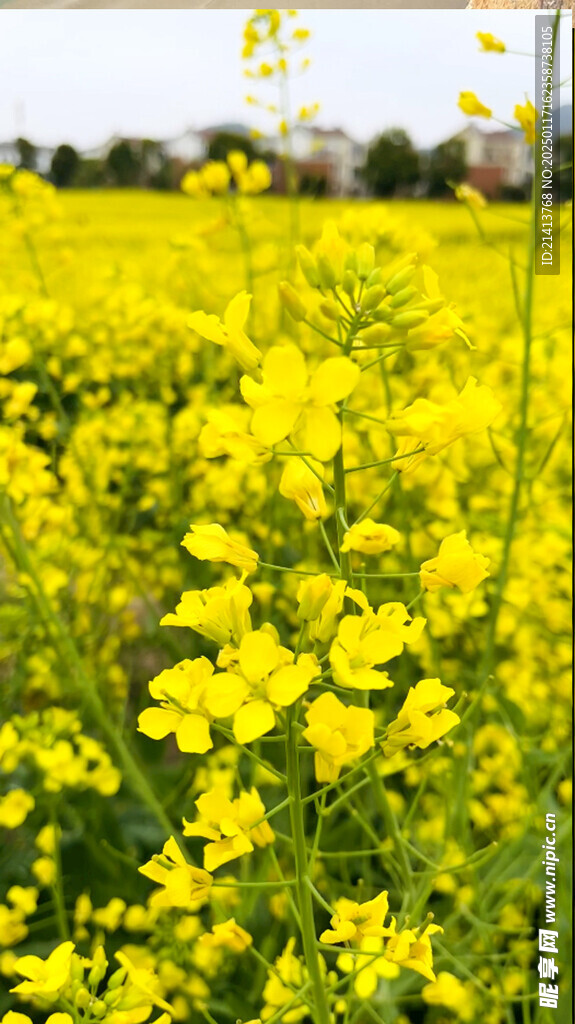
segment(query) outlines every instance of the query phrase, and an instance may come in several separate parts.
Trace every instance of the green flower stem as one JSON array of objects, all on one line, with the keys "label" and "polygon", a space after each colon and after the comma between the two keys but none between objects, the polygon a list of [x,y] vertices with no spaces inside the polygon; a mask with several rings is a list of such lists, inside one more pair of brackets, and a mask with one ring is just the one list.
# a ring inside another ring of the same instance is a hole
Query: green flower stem
[{"label": "green flower stem", "polygon": [[297,900],[301,922],[301,934],[306,964],[314,996],[315,1018],[317,1024],[330,1024],[330,1015],[316,947],[316,933],[313,908],[312,894],[308,887],[309,869],[308,864],[302,800],[300,769],[297,747],[297,731],[294,726],[297,709],[293,706],[287,709],[287,724],[286,761],[288,793],[290,798],[290,812],[292,836],[294,841],[295,881]]},{"label": "green flower stem", "polygon": [[269,889],[271,888],[280,889],[285,886],[294,887],[298,884],[296,879],[285,879],[273,881],[260,881],[254,882],[234,880],[233,882],[213,881],[213,888],[231,888],[254,889]]},{"label": "green flower stem", "polygon": [[404,842],[396,817],[390,805],[384,783],[376,768],[375,763],[371,762],[368,767],[369,777],[372,783],[374,800],[379,813],[383,819],[387,834],[392,838],[396,857],[402,871],[405,883],[411,895],[413,895],[413,873],[410,861],[406,853]]},{"label": "green flower stem", "polygon": [[398,479],[399,477],[399,470],[395,470],[392,474],[389,480],[382,490],[368,507],[357,519],[353,525],[357,525],[363,521],[376,506],[379,502]]},{"label": "green flower stem", "polygon": [[332,546],[329,540],[325,527],[325,525],[321,519],[318,520],[321,533],[328,552],[330,558],[335,568],[339,572],[340,568],[338,560],[335,554]]},{"label": "green flower stem", "polygon": [[355,577],[369,579],[377,579],[410,577],[419,576],[419,571],[400,573],[366,573],[353,571],[352,575]]},{"label": "green flower stem", "polygon": [[33,585],[30,591],[41,617],[51,633],[63,660],[81,688],[84,702],[115,753],[120,764],[126,783],[149,809],[168,838],[173,834],[174,828],[163,807],[133,757],[116,725],[111,718],[95,681],[87,673],[74,640],[47,595],[37,572],[18,522],[13,513],[9,498],[5,495],[1,501],[1,517],[11,531],[18,568],[27,574]]},{"label": "green flower stem", "polygon": [[358,466],[353,466],[346,469],[344,473],[349,474],[392,463],[399,460],[404,459],[423,452],[425,449],[421,446],[414,450],[400,455],[395,455],[391,457]]},{"label": "green flower stem", "polygon": [[[298,575],[312,576],[316,576],[322,573],[324,571],[319,569],[314,571],[295,569],[264,562],[260,560],[257,566],[281,572],[286,572]],[[329,573],[330,578],[339,578],[339,574]]]},{"label": "green flower stem", "polygon": [[65,907],[60,838],[61,833],[55,809],[53,805],[50,806],[50,820],[54,830],[54,853],[53,857],[55,866],[55,878],[51,886],[55,909],[58,928],[62,941],[67,941],[70,937],[69,926]]},{"label": "green flower stem", "polygon": [[232,731],[218,724],[212,723],[212,727],[223,735],[231,742],[239,746],[246,755],[261,767],[276,777],[280,781],[285,783],[286,779],[285,775],[268,762],[263,760],[248,747],[238,743]]},{"label": "green flower stem", "polygon": [[302,995],[304,989],[297,989],[291,982],[281,975],[274,965],[269,963],[252,944],[249,949],[252,954],[261,964],[265,965],[267,970],[280,980],[281,983],[292,991],[295,995],[300,996],[309,1008],[312,1009],[312,1005],[309,999],[306,995]]}]

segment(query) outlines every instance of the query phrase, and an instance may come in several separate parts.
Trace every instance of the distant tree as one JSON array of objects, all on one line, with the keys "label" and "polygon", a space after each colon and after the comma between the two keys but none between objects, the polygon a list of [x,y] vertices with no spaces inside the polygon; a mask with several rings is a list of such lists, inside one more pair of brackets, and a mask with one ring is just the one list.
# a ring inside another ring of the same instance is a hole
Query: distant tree
[{"label": "distant tree", "polygon": [[369,148],[361,175],[372,193],[378,196],[390,196],[400,189],[415,185],[420,177],[419,157],[408,135],[403,129],[393,128],[382,134]]},{"label": "distant tree", "polygon": [[105,184],[106,178],[105,167],[102,160],[94,159],[80,159],[74,178],[74,184],[76,188],[96,188],[101,187]]},{"label": "distant tree", "polygon": [[32,170],[36,170],[37,152],[36,147],[28,140],[24,138],[18,138],[16,141],[16,145],[18,150],[19,162],[19,167],[25,169]]},{"label": "distant tree", "polygon": [[427,172],[428,192],[429,196],[438,197],[451,194],[451,190],[447,182],[460,183],[465,179],[467,168],[465,160],[465,149],[463,141],[459,139],[452,139],[437,146],[430,154]]},{"label": "distant tree", "polygon": [[230,132],[217,132],[209,143],[207,155],[210,160],[225,161],[229,152],[235,150],[239,150],[245,153],[250,162],[257,158],[258,154],[250,137]]},{"label": "distant tree", "polygon": [[57,147],[52,157],[50,174],[52,182],[59,188],[69,187],[73,182],[80,162],[80,158],[78,153],[74,147],[68,144],[62,144]]},{"label": "distant tree", "polygon": [[128,187],[137,185],[141,181],[142,169],[142,159],[141,155],[130,142],[123,140],[114,144],[108,153],[105,164],[107,175],[111,183],[119,187]]},{"label": "distant tree", "polygon": [[305,173],[300,178],[298,191],[300,195],[306,195],[318,198],[326,196],[328,189],[328,183],[326,175]]}]

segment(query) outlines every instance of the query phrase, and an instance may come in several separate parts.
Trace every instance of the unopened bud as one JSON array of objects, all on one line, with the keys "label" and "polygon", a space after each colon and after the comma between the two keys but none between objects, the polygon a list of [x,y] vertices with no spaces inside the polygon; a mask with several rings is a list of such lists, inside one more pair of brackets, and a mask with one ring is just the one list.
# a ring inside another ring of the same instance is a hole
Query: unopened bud
[{"label": "unopened bud", "polygon": [[415,274],[416,268],[414,265],[410,265],[395,273],[386,284],[387,290],[390,294],[395,295],[407,286],[410,282]]},{"label": "unopened bud", "polygon": [[394,317],[393,322],[393,327],[400,329],[410,329],[418,326],[423,323],[428,319],[429,315],[427,312],[414,310],[401,313]]},{"label": "unopened bud", "polygon": [[107,984],[108,990],[112,990],[116,989],[123,984],[126,976],[126,969],[122,967],[118,969],[112,974],[108,980]]},{"label": "unopened bud", "polygon": [[327,256],[323,253],[319,253],[317,257],[317,266],[320,284],[323,289],[328,290],[334,288],[337,283],[337,276],[335,268]]},{"label": "unopened bud", "polygon": [[385,288],[381,285],[374,285],[374,286],[366,290],[361,300],[360,307],[362,312],[369,312],[375,309],[383,300],[385,296]]},{"label": "unopened bud", "polygon": [[296,247],[296,252],[301,270],[306,280],[311,287],[318,288],[320,283],[317,266],[313,257],[307,248],[301,244]]},{"label": "unopened bud", "polygon": [[340,313],[338,305],[332,299],[326,299],[320,303],[319,308],[320,312],[328,319],[335,321],[339,321]]},{"label": "unopened bud", "polygon": [[86,1009],[90,1005],[92,998],[90,993],[87,988],[81,987],[77,992],[74,999],[74,1002],[77,1007],[81,1009]]},{"label": "unopened bud", "polygon": [[405,305],[418,294],[418,290],[413,286],[409,286],[402,289],[398,292],[394,294],[389,304],[392,309],[400,308]]},{"label": "unopened bud", "polygon": [[358,272],[357,256],[355,250],[351,250],[347,252],[344,261],[344,271],[350,270],[356,277]]},{"label": "unopened bud", "polygon": [[372,245],[368,243],[362,243],[357,250],[357,274],[360,280],[366,281],[374,268],[375,260],[375,251]]},{"label": "unopened bud", "polygon": [[322,574],[309,580],[305,580],[300,584],[297,595],[299,606],[297,614],[299,619],[305,621],[311,621],[317,619],[321,613],[333,589],[330,578],[326,574]]},{"label": "unopened bud", "polygon": [[353,299],[357,284],[357,276],[352,270],[348,269],[344,271],[342,282],[342,288],[349,297]]},{"label": "unopened bud", "polygon": [[360,339],[363,344],[368,345],[377,345],[385,343],[389,338],[392,333],[391,327],[381,323],[378,323],[370,326],[361,332]]},{"label": "unopened bud", "polygon": [[282,304],[294,321],[299,322],[303,321],[307,314],[306,308],[299,295],[290,283],[286,281],[282,281],[278,286],[279,297]]},{"label": "unopened bud", "polygon": [[371,272],[367,278],[365,284],[366,288],[370,288],[375,285],[382,283],[382,272],[380,267],[375,267]]}]

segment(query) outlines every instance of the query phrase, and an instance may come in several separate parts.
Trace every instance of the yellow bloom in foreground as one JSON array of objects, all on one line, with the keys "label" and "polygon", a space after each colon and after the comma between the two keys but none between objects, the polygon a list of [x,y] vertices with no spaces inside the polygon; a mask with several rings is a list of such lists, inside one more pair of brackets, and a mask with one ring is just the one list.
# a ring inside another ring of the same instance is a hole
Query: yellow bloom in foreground
[{"label": "yellow bloom in foreground", "polygon": [[213,926],[212,931],[204,934],[198,940],[201,945],[210,948],[218,948],[222,947],[227,948],[236,953],[241,953],[252,944],[252,936],[237,924],[233,917],[227,921]]},{"label": "yellow bloom in foreground", "polygon": [[213,562],[224,562],[238,567],[247,573],[256,572],[259,557],[258,553],[231,539],[224,528],[220,524],[198,525],[190,524],[191,533],[186,534],[181,543],[196,558]]},{"label": "yellow bloom in foreground", "polygon": [[150,861],[138,869],[142,874],[163,887],[152,894],[149,900],[150,907],[186,907],[193,903],[208,899],[213,881],[212,876],[207,872],[188,863],[173,836],[164,845],[162,855],[154,855]]},{"label": "yellow bloom in foreground", "polygon": [[529,145],[534,145],[536,136],[535,129],[536,122],[539,115],[534,107],[528,99],[524,106],[516,105],[514,109],[514,117],[519,123],[525,134],[525,142]]},{"label": "yellow bloom in foreground", "polygon": [[257,383],[250,377],[241,377],[240,388],[245,401],[254,411],[250,429],[256,438],[270,447],[292,435],[298,449],[307,452],[321,462],[329,461],[339,449],[341,442],[341,426],[334,409],[335,405],[350,394],[360,379],[360,368],[347,357],[327,358],[310,376],[304,356],[299,348],[290,344],[283,346],[272,346],[265,355],[262,366],[262,384]]},{"label": "yellow bloom in foreground", "polygon": [[225,718],[233,715],[233,729],[236,740],[242,744],[248,743],[270,731],[275,725],[275,709],[290,706],[307,690],[313,678],[321,673],[313,655],[301,654],[295,664],[293,653],[278,644],[277,640],[267,632],[257,630],[245,635],[240,644],[238,657],[233,659],[228,672],[215,675],[209,685],[205,705],[209,712],[216,718]]},{"label": "yellow bloom in foreground", "polygon": [[26,819],[28,815],[35,807],[35,801],[32,795],[23,789],[20,788],[9,791],[4,797],[0,798],[0,827],[12,829],[18,828]]},{"label": "yellow bloom in foreground", "polygon": [[341,552],[356,551],[368,554],[378,554],[390,550],[400,539],[400,533],[391,526],[377,523],[369,518],[365,518],[359,523],[352,525],[345,534],[343,543],[340,548]]},{"label": "yellow bloom in foreground", "polygon": [[190,628],[214,641],[221,647],[229,643],[239,644],[243,636],[252,629],[249,611],[253,598],[251,590],[244,585],[245,574],[241,579],[232,577],[222,585],[202,590],[184,592],[174,614],[169,613],[160,620],[160,625],[167,625]]},{"label": "yellow bloom in foreground", "polygon": [[444,932],[440,926],[432,924],[413,929],[405,929],[398,933],[396,931],[396,920],[392,917],[391,926],[383,931],[388,938],[385,947],[385,958],[402,967],[411,969],[422,975],[430,981],[436,980],[432,967],[433,963],[430,935]]},{"label": "yellow bloom in foreground", "polygon": [[248,317],[251,300],[251,296],[243,290],[229,302],[222,320],[215,315],[199,311],[193,313],[188,319],[188,326],[202,337],[222,347],[226,348],[244,370],[251,372],[258,366],[261,359],[261,353],[244,332],[244,327]]},{"label": "yellow bloom in foreground", "polygon": [[424,398],[418,398],[408,407],[390,418],[388,428],[395,435],[402,438],[395,456],[398,460],[396,468],[402,472],[413,471],[426,457],[435,455],[462,437],[481,431],[491,424],[502,408],[488,385],[478,385],[476,378],[470,376],[459,395],[443,406]]},{"label": "yellow bloom in foreground", "polygon": [[14,965],[15,972],[27,979],[9,991],[23,995],[33,995],[54,996],[68,984],[71,979],[71,969],[72,957],[75,947],[74,943],[68,941],[61,944],[55,948],[45,961],[35,955],[29,955],[19,958]]},{"label": "yellow bloom in foreground", "polygon": [[335,905],[336,912],[330,921],[332,928],[324,931],[319,938],[321,942],[332,944],[349,941],[359,942],[363,937],[379,937],[385,934],[383,922],[388,912],[388,891],[383,891],[375,898],[362,904],[343,898],[338,900]]},{"label": "yellow bloom in foreground", "polygon": [[469,593],[490,575],[487,570],[490,560],[485,556],[475,553],[466,538],[466,531],[461,531],[444,539],[441,543],[437,556],[422,563],[420,574],[421,586],[432,593],[443,587],[457,588],[463,593]]},{"label": "yellow bloom in foreground", "polygon": [[328,512],[321,480],[324,474],[323,464],[312,459],[307,464],[298,458],[290,458],[283,471],[279,486],[279,491],[281,495],[295,502],[305,518],[312,521],[327,516]]},{"label": "yellow bloom in foreground", "polygon": [[448,972],[443,971],[438,974],[435,982],[431,982],[423,988],[421,994],[425,1003],[434,1006],[443,1006],[454,1012],[461,1021],[470,1022],[476,1019],[476,1003],[473,982],[464,983]]},{"label": "yellow bloom in foreground", "polygon": [[202,657],[192,660],[186,659],[172,668],[163,671],[148,684],[151,697],[161,702],[161,708],[147,708],[138,717],[138,730],[155,740],[162,739],[170,733],[175,732],[178,748],[183,752],[204,753],[213,746],[209,726],[211,719],[205,708],[204,703],[208,681],[213,673],[213,666],[207,658]]},{"label": "yellow bloom in foreground", "polygon": [[440,679],[423,679],[410,689],[396,720],[388,726],[382,747],[384,755],[389,757],[408,746],[424,749],[451,730],[460,720],[456,714],[445,707],[446,702],[454,695],[454,690],[441,684]]},{"label": "yellow bloom in foreground", "polygon": [[210,872],[248,852],[252,852],[255,844],[260,847],[273,843],[275,836],[267,821],[261,821],[267,811],[256,789],[253,786],[250,792],[242,791],[239,797],[231,801],[223,789],[216,788],[203,795],[195,802],[201,817],[199,821],[191,823],[184,819],[184,836],[202,837],[211,841],[204,847],[204,867]]},{"label": "yellow bloom in foreground", "polygon": [[[127,994],[127,1001],[130,1009],[134,1008],[134,1004],[140,1007],[147,1005],[155,1005],[169,1013],[173,1014],[173,1007],[160,997],[158,991],[160,983],[153,971],[148,967],[135,965],[123,951],[115,952],[115,958],[126,972],[129,983],[129,988]],[[118,1008],[122,1009],[121,1001]]]},{"label": "yellow bloom in foreground", "polygon": [[506,49],[505,44],[490,33],[478,32],[477,31],[476,36],[480,43],[483,51],[488,52],[496,52],[503,53]]},{"label": "yellow bloom in foreground", "polygon": [[308,726],[301,734],[316,750],[314,761],[316,780],[320,782],[334,782],[339,776],[342,766],[361,756],[374,745],[374,715],[371,710],[354,706],[345,706],[332,692],[323,694],[311,704],[305,715]]},{"label": "yellow bloom in foreground", "polygon": [[462,91],[459,96],[458,105],[465,115],[472,116],[481,116],[489,119],[492,115],[492,111],[481,103],[475,94],[470,91]]},{"label": "yellow bloom in foreground", "polygon": [[337,636],[330,648],[330,661],[334,675],[334,681],[341,686],[360,689],[383,689],[393,685],[386,672],[380,672],[373,666],[381,665],[402,653],[404,644],[414,642],[421,636],[426,620],[420,617],[412,621],[404,605],[397,601],[380,606],[376,615],[369,607],[361,616],[347,615],[340,621]]}]

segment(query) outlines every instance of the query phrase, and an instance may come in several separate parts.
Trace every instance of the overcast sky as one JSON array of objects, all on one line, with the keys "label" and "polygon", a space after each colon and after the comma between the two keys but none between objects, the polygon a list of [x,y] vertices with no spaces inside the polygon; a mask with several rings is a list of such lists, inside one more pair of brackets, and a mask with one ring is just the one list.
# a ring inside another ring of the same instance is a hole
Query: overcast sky
[{"label": "overcast sky", "polygon": [[[244,104],[243,96],[260,88],[243,77],[240,50],[246,11],[38,11],[1,11],[0,16],[0,142],[22,134],[37,143],[51,145],[65,140],[83,149],[104,142],[112,133],[167,139],[190,127],[226,122],[243,122],[272,133],[272,119]],[[514,104],[534,95],[534,62],[526,57],[479,52],[475,31],[492,31],[513,50],[534,52],[532,12],[476,11],[303,10],[299,22],[313,31],[307,49],[313,66],[294,85],[294,104],[318,101],[322,109],[317,123],[324,127],[341,127],[361,142],[394,124],[405,127],[419,147],[432,146],[457,131],[465,122],[456,105],[460,89],[472,90],[503,119],[511,119]],[[569,75],[571,35],[568,13],[562,22],[562,79]],[[570,88],[562,89],[562,102],[570,103]]]}]

